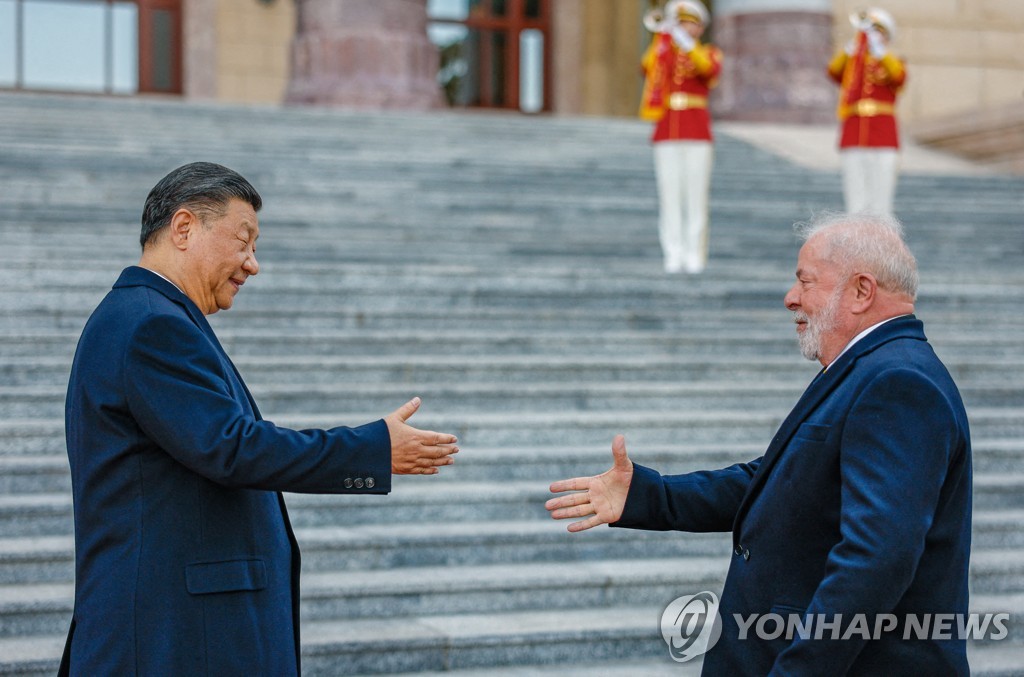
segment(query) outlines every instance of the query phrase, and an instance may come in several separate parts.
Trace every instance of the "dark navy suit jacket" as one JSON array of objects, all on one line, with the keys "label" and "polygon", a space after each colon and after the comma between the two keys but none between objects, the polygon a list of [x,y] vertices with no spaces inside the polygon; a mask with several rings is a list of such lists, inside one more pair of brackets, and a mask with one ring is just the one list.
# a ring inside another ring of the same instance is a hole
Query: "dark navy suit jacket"
[{"label": "dark navy suit jacket", "polygon": [[[722,639],[704,658],[705,675],[967,675],[966,642],[959,639],[903,639],[902,631],[868,641],[860,630],[849,639],[813,639],[741,640],[733,613],[749,620],[750,614],[815,615],[852,620],[854,614],[877,614],[894,614],[902,624],[905,614],[967,614],[972,488],[971,455],[967,417],[955,383],[927,343],[920,320],[908,315],[883,324],[854,345],[811,384],[782,425],[762,458],[720,470],[667,476],[636,465],[623,517],[612,526],[703,532],[732,530],[734,553],[721,599]],[[843,621],[840,638],[851,628]]]},{"label": "dark navy suit jacket", "polygon": [[61,670],[74,675],[286,675],[299,673],[299,554],[280,491],[319,493],[387,493],[390,489],[390,440],[385,422],[379,421],[356,428],[293,431],[263,420],[248,390],[199,309],[171,283],[140,267],[127,268],[86,324],[75,355],[66,402],[66,432],[73,487],[76,547],[75,609]]}]

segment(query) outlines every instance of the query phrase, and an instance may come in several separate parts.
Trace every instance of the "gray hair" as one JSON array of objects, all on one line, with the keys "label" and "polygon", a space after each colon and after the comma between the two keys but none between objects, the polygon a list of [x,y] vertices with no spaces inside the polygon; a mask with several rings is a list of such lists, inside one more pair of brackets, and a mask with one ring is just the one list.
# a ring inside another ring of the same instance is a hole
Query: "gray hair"
[{"label": "gray hair", "polygon": [[794,228],[804,241],[820,235],[825,245],[822,254],[825,259],[836,264],[841,275],[847,278],[858,271],[873,274],[881,288],[888,291],[906,294],[912,300],[916,300],[919,281],[916,260],[905,243],[903,227],[896,218],[877,214],[861,213],[852,214],[828,212],[816,216],[808,222],[795,224]]},{"label": "gray hair", "polygon": [[212,216],[223,216],[231,199],[238,199],[250,204],[257,213],[262,205],[262,198],[251,184],[235,171],[221,165],[209,162],[194,162],[175,169],[157,183],[150,192],[144,206],[140,239],[143,249],[156,239],[158,233],[169,224],[174,213],[180,208],[187,208],[195,212],[202,219]]}]

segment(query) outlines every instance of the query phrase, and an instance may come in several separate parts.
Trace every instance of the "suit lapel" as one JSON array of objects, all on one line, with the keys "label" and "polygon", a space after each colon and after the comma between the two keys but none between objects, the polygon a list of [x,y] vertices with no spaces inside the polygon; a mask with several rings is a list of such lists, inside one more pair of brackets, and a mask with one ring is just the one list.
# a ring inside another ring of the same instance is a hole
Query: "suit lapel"
[{"label": "suit lapel", "polygon": [[217,350],[221,358],[234,376],[234,384],[243,392],[256,419],[263,420],[260,412],[252,396],[236,368],[219,341],[212,327],[204,315],[191,299],[190,299],[173,284],[156,273],[138,266],[131,266],[123,271],[114,287],[135,286],[145,286],[154,289],[183,308],[187,314],[197,326],[208,338]]},{"label": "suit lapel", "polygon": [[244,394],[254,415],[257,420],[262,420],[259,410],[253,398],[240,374],[218,339],[211,325],[195,304],[189,300],[185,306],[193,320],[210,340],[218,351],[222,359],[234,375],[235,385],[239,387]]},{"label": "suit lapel", "polygon": [[788,446],[789,442],[800,426],[842,381],[854,367],[859,357],[896,338],[909,337],[925,340],[922,323],[912,315],[892,320],[879,327],[859,341],[811,382],[787,417],[783,421],[769,445],[740,505],[734,523],[734,533],[738,533],[743,518],[762,489],[772,469]]},{"label": "suit lapel", "polygon": [[743,517],[763,486],[767,477],[791,438],[803,422],[827,396],[841,379],[842,373],[833,373],[831,369],[818,375],[804,392],[794,407],[782,423],[770,443],[739,507],[734,524],[734,530],[738,529]]}]

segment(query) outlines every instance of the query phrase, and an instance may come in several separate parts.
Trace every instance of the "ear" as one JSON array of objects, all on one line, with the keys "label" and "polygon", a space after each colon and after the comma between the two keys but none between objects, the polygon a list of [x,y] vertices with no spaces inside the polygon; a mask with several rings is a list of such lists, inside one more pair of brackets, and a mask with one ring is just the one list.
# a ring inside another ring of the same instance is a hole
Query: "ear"
[{"label": "ear", "polygon": [[854,314],[861,314],[867,312],[873,305],[877,297],[878,285],[876,278],[869,273],[856,273],[852,276],[851,285],[854,296],[851,309]]},{"label": "ear", "polygon": [[170,241],[177,249],[184,250],[189,247],[189,239],[193,238],[200,225],[200,222],[196,214],[187,208],[180,208],[172,215],[169,226],[169,235]]}]

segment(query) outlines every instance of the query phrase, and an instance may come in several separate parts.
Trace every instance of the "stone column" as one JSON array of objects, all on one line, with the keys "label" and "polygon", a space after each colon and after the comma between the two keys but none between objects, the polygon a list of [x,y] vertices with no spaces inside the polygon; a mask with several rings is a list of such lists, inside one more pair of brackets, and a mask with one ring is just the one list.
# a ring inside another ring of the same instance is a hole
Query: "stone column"
[{"label": "stone column", "polygon": [[716,119],[791,123],[821,123],[834,121],[836,88],[825,72],[832,50],[833,13],[831,0],[714,0],[712,22],[713,42],[724,51],[724,63],[718,87],[712,99],[712,110]]},{"label": "stone column", "polygon": [[183,0],[182,4],[183,34],[188,37],[182,41],[183,96],[187,99],[216,99],[218,94],[217,32],[217,4],[212,0]]},{"label": "stone column", "polygon": [[438,50],[428,39],[426,31],[426,0],[295,0],[297,8],[297,28],[293,44],[291,73],[286,100],[291,103],[315,104],[367,109],[427,109],[442,106],[442,97],[436,78],[439,66]]}]

